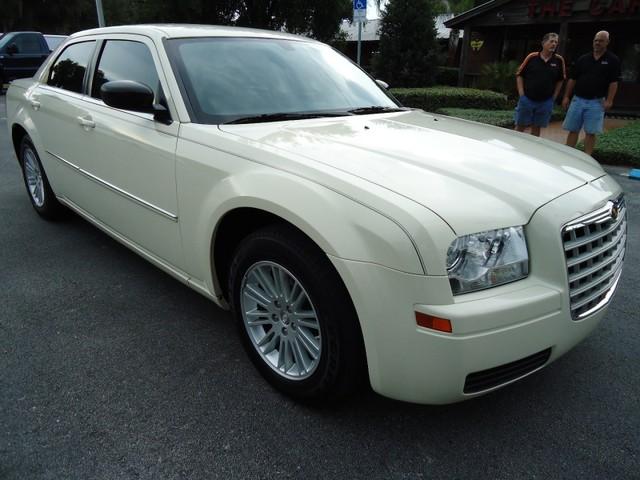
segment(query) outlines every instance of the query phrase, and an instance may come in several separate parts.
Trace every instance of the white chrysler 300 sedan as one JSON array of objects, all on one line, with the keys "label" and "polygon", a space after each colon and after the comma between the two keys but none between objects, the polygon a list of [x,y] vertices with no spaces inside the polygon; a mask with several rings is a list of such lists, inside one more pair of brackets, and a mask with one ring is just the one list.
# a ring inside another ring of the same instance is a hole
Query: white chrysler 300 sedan
[{"label": "white chrysler 300 sedan", "polygon": [[235,314],[246,351],[265,378],[282,391],[299,398],[332,398],[348,392],[367,376],[375,392],[400,400],[437,404],[460,401],[494,390],[539,370],[584,339],[600,321],[619,281],[626,245],[626,211],[621,189],[594,160],[577,150],[510,131],[402,107],[384,88],[334,49],[310,39],[272,32],[232,28],[151,25],[104,28],[74,34],[54,52],[33,78],[14,81],[7,94],[8,125],[31,202],[42,218],[55,218],[68,207],[168,273]]}]

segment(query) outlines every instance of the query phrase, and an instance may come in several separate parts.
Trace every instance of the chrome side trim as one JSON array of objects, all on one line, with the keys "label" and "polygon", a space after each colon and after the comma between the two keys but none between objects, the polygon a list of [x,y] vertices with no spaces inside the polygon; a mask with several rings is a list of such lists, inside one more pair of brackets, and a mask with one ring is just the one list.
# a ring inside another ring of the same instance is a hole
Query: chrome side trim
[{"label": "chrome side trim", "polygon": [[221,294],[217,296],[215,291],[209,291],[204,282],[191,277],[185,272],[160,258],[105,224],[69,200],[62,196],[57,196],[58,201],[113,238],[117,241],[154,265],[207,298],[213,301],[223,309],[229,310],[229,307]]},{"label": "chrome side trim", "polygon": [[56,196],[58,201],[69,208],[119,242],[161,269],[171,275],[182,283],[188,285],[190,278],[187,273],[169,263],[163,259],[152,253],[141,246],[99,220],[91,214],[80,207],[68,199],[62,196]]},{"label": "chrome side trim", "polygon": [[157,214],[162,216],[174,222],[178,222],[178,216],[152,204],[140,198],[105,181],[65,159],[47,150],[48,155],[49,154],[64,164],[82,174],[87,178],[104,187],[120,195],[125,198],[138,204]]}]

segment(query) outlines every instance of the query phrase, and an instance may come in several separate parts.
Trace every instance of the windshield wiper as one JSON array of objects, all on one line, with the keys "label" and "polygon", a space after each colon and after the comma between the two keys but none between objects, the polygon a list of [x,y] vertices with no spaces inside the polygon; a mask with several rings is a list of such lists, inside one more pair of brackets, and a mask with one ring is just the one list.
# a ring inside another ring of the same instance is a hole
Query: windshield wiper
[{"label": "windshield wiper", "polygon": [[350,110],[348,112],[357,115],[364,114],[383,113],[396,112],[407,111],[411,109],[404,107],[397,107],[375,106],[369,106],[367,107],[363,107]]},{"label": "windshield wiper", "polygon": [[238,124],[255,123],[270,122],[290,120],[309,119],[315,118],[347,116],[352,114],[348,112],[280,112],[276,113],[272,113],[243,117],[224,123],[225,124]]}]

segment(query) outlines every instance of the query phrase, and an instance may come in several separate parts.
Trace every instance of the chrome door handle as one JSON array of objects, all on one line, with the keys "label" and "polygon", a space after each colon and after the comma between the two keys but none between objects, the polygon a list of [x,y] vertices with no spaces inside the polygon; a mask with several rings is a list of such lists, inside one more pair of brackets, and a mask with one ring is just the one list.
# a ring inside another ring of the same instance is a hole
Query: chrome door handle
[{"label": "chrome door handle", "polygon": [[40,109],[41,103],[35,100],[30,100],[31,105],[33,109],[37,111],[38,110]]},{"label": "chrome door handle", "polygon": [[95,122],[90,118],[92,117],[85,117],[79,116],[81,117],[77,117],[77,119],[80,125],[86,130],[92,129],[95,128]]}]

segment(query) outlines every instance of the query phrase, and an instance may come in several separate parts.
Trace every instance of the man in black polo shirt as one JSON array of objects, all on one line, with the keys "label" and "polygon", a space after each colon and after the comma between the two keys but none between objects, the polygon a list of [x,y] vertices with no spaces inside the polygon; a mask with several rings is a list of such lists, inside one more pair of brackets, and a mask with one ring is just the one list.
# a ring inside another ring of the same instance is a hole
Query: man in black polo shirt
[{"label": "man in black polo shirt", "polygon": [[[580,131],[584,126],[585,134],[585,153],[592,155],[596,140],[596,134],[603,132],[604,112],[611,108],[618,87],[618,83],[621,73],[621,66],[618,57],[606,50],[609,43],[609,32],[601,31],[595,35],[593,42],[593,52],[579,57],[571,69],[562,105],[568,109],[563,126],[564,129],[569,131],[566,144],[575,148]],[[575,94],[569,106],[571,94]]]},{"label": "man in black polo shirt", "polygon": [[547,33],[542,40],[542,50],[530,53],[525,59],[516,72],[516,80],[519,98],[515,113],[516,130],[522,132],[531,125],[531,135],[540,136],[540,127],[547,127],[551,116],[554,101],[558,95],[565,77],[565,66],[563,58],[555,53],[558,43],[558,35],[554,33]]}]

